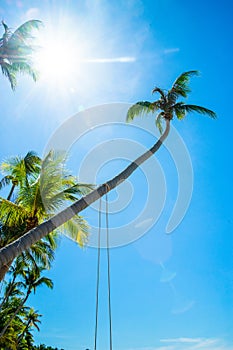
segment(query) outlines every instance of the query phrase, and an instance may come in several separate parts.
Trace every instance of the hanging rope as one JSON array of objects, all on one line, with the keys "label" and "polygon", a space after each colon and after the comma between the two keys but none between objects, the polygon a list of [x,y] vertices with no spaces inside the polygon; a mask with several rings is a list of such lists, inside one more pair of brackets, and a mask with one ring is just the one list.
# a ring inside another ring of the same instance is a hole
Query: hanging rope
[{"label": "hanging rope", "polygon": [[111,304],[111,292],[110,273],[110,259],[109,240],[109,229],[108,210],[108,197],[106,192],[106,227],[107,251],[108,277],[108,299],[109,317],[109,328],[110,346],[110,350],[112,350],[112,321]]},{"label": "hanging rope", "polygon": [[98,227],[99,227],[98,232],[98,249],[97,268],[97,273],[96,296],[96,312],[95,327],[94,346],[94,350],[96,350],[97,342],[98,321],[98,315],[99,297],[99,288],[100,270],[100,242],[101,224],[101,215],[102,203],[102,199],[100,198],[99,206],[99,210]]},{"label": "hanging rope", "polygon": [[[110,350],[112,350],[112,322],[111,301],[111,288],[110,277],[111,273],[110,268],[110,259],[109,238],[109,223],[108,214],[109,210],[108,205],[108,201],[107,192],[106,195],[106,211],[105,209],[106,217],[106,240],[107,260],[107,264],[108,286],[108,300],[109,322],[109,332]],[[102,226],[101,217],[102,201],[100,197],[99,210],[99,216],[98,223],[99,227],[98,232],[98,250],[97,267],[97,271],[96,298],[96,308],[95,329],[94,346],[94,350],[96,350],[97,346],[98,321],[99,301],[99,293],[100,271],[100,252],[101,234]]]}]

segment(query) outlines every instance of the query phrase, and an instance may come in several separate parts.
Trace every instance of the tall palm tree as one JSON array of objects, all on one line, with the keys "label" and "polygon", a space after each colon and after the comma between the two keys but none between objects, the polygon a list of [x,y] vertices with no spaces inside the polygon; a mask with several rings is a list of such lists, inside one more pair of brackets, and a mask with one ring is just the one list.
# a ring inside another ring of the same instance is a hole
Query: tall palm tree
[{"label": "tall palm tree", "polygon": [[37,288],[42,285],[45,285],[50,288],[53,288],[53,284],[52,280],[48,278],[43,276],[41,278],[41,273],[45,270],[43,267],[37,266],[37,269],[29,269],[29,268],[23,271],[23,277],[22,286],[25,290],[25,294],[22,299],[20,299],[14,311],[11,315],[7,320],[7,321],[3,327],[0,332],[0,338],[4,335],[11,323],[22,308],[23,308],[31,293],[36,291]]},{"label": "tall palm tree", "polygon": [[39,318],[43,315],[40,314],[32,308],[30,308],[28,312],[24,317],[25,321],[25,326],[22,332],[18,338],[17,343],[17,345],[19,345],[24,336],[29,330],[31,327],[35,327],[38,331],[40,330],[38,324],[38,323],[42,323],[41,322]]},{"label": "tall palm tree", "polygon": [[179,97],[186,97],[190,91],[189,86],[190,77],[197,74],[197,71],[187,71],[189,72],[182,73],[175,81],[171,89],[167,92],[156,87],[152,92],[157,92],[160,94],[160,98],[154,102],[138,102],[130,108],[127,114],[127,121],[130,121],[140,114],[160,111],[157,117],[156,123],[162,133],[162,121],[165,121],[166,127],[159,139],[149,150],[135,160],[124,170],[116,176],[77,201],[53,217],[27,233],[4,248],[0,249],[0,266],[3,266],[43,237],[68,221],[101,197],[116,187],[125,180],[143,163],[149,158],[159,149],[169,133],[171,120],[176,116],[181,119],[189,112],[196,112],[210,116],[212,118],[216,118],[216,114],[212,111],[203,107],[196,105],[185,104],[182,102],[176,102]]},{"label": "tall palm tree", "polygon": [[1,172],[6,175],[1,179],[0,184],[0,190],[7,185],[11,185],[10,191],[7,197],[7,200],[11,200],[14,190],[19,186],[29,186],[29,177],[32,176],[35,178],[39,176],[38,175],[40,170],[41,160],[34,151],[29,151],[25,157],[15,156],[17,157],[12,157],[2,162],[0,166]]},{"label": "tall palm tree", "polygon": [[0,40],[0,64],[3,75],[5,75],[9,81],[12,89],[14,90],[17,84],[17,74],[21,73],[30,75],[34,81],[37,79],[37,73],[33,68],[31,60],[31,56],[35,49],[33,45],[33,38],[32,34],[33,30],[41,28],[42,22],[38,20],[31,20],[24,23],[13,32],[11,30],[3,20],[2,24],[4,31],[2,38]]}]

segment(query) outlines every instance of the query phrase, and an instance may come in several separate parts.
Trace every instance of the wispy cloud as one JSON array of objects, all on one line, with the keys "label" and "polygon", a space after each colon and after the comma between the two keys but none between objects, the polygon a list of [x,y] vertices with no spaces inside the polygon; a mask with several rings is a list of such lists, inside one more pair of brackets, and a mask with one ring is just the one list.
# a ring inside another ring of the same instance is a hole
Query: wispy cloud
[{"label": "wispy cloud", "polygon": [[165,54],[170,54],[179,52],[180,50],[177,46],[176,48],[172,48],[166,49],[162,52]]},{"label": "wispy cloud", "polygon": [[197,349],[206,350],[230,350],[232,349],[232,345],[227,345],[222,339],[212,338],[195,338],[181,337],[179,338],[161,339],[160,342],[163,343],[167,343],[171,346],[171,350],[199,350]]},{"label": "wispy cloud", "polygon": [[124,57],[105,58],[100,58],[86,59],[85,62],[92,63],[117,63],[115,62],[124,63],[135,62],[136,60],[136,58],[135,57],[127,56],[122,56]]},{"label": "wispy cloud", "polygon": [[165,339],[161,339],[160,342],[177,343],[198,343],[203,340],[201,339],[203,338],[188,338],[182,337],[180,338],[175,338]]},{"label": "wispy cloud", "polygon": [[226,344],[223,339],[213,338],[200,338],[178,337],[180,338],[175,338],[161,339],[160,342],[163,343],[167,343],[165,346],[165,344],[161,346],[155,346],[127,349],[130,350],[232,350],[233,348],[233,344]]}]

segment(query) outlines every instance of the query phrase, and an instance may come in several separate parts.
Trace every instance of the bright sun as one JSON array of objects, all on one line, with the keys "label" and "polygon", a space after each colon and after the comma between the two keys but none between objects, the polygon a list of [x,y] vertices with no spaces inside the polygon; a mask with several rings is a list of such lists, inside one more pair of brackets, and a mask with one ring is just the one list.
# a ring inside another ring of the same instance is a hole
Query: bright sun
[{"label": "bright sun", "polygon": [[38,40],[38,44],[39,48],[33,59],[35,68],[37,69],[42,79],[54,84],[60,83],[65,84],[69,83],[72,79],[73,75],[77,73],[78,65],[77,63],[79,58],[78,55],[77,44],[68,40],[69,36],[65,36],[63,32],[62,35],[56,33],[55,35],[51,32],[41,36]]}]

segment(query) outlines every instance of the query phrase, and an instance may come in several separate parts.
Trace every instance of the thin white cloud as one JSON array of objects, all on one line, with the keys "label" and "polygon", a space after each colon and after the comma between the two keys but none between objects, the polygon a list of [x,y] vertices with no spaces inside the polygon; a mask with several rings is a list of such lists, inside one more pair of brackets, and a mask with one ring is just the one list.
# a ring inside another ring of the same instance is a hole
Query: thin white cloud
[{"label": "thin white cloud", "polygon": [[178,48],[169,48],[171,49],[166,49],[163,51],[165,55],[166,54],[170,54],[179,52],[181,50]]},{"label": "thin white cloud", "polygon": [[233,348],[233,344],[226,344],[223,339],[211,338],[197,338],[181,337],[179,338],[161,339],[160,342],[163,343],[168,343],[167,345],[163,345],[158,347],[154,346],[143,347],[139,348],[131,348],[126,350],[232,350]]},{"label": "thin white cloud", "polygon": [[126,63],[135,62],[136,60],[136,58],[135,57],[127,56],[123,56],[123,57],[105,58],[100,58],[86,59],[85,62],[92,63],[115,63],[117,62],[122,63]]},{"label": "thin white cloud", "polygon": [[198,343],[204,340],[201,338],[191,338],[181,337],[179,338],[175,338],[165,339],[161,339],[160,342],[177,343]]},{"label": "thin white cloud", "polygon": [[195,338],[181,337],[179,338],[161,339],[160,342],[167,343],[172,346],[170,350],[199,350],[197,349],[204,350],[232,350],[232,345],[226,345],[223,340],[215,338]]}]

